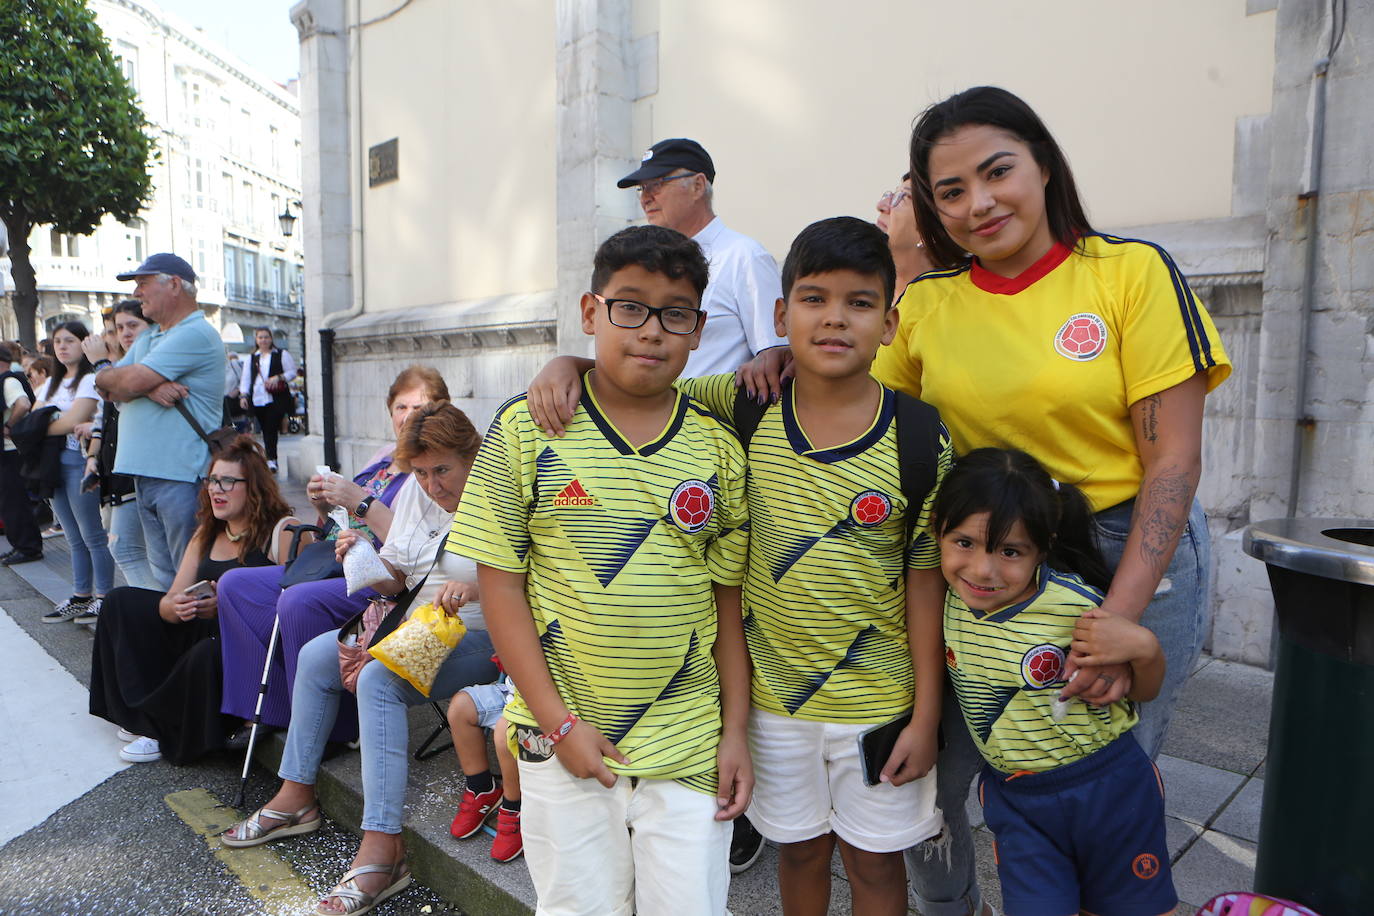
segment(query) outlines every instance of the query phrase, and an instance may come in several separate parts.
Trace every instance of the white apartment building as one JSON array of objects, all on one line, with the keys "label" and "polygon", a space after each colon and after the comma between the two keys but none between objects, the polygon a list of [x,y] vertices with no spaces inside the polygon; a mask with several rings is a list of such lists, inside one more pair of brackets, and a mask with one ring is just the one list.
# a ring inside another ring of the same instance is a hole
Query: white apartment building
[{"label": "white apartment building", "polygon": [[[299,224],[290,238],[283,234],[280,213],[300,217],[300,111],[295,92],[258,73],[189,24],[170,15],[148,0],[87,0],[156,134],[160,158],[152,164],[154,190],[151,202],[138,219],[124,225],[108,215],[92,235],[68,237],[45,226],[36,227],[30,239],[39,292],[38,337],[43,337],[59,322],[77,319],[98,327],[101,311],[127,295],[132,287],[114,277],[154,251],[172,251],[189,260],[199,276],[199,300],[228,343],[251,338],[253,326],[271,326],[279,342],[300,354],[303,319],[300,294],[303,257]],[[0,332],[7,338],[17,337],[12,308],[0,309]],[[0,258],[3,289],[12,291],[8,258]]]}]

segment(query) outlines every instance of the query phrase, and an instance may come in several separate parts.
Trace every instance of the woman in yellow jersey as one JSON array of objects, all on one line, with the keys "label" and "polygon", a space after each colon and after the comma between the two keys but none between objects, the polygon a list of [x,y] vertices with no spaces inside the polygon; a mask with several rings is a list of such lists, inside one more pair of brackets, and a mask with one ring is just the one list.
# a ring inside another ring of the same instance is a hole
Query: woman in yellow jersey
[{"label": "woman in yellow jersey", "polygon": [[[937,406],[960,454],[982,447],[1016,448],[1034,455],[1055,479],[1078,485],[1095,510],[1099,544],[1114,574],[1102,608],[1152,629],[1164,649],[1168,667],[1158,698],[1143,706],[1134,733],[1148,755],[1157,755],[1178,692],[1199,653],[1210,622],[1207,579],[1211,554],[1205,516],[1194,496],[1200,472],[1203,398],[1229,375],[1230,364],[1211,320],[1168,254],[1152,243],[1099,234],[1088,224],[1065,154],[1027,103],[1005,90],[978,86],[933,105],[916,122],[911,141],[912,205],[933,269],[911,283],[899,301],[900,323],[893,343],[879,352],[873,371],[880,381]],[[1117,667],[1084,668],[1069,690],[1104,707],[1128,694],[1129,670]],[[740,375],[752,392],[775,392],[786,348],[762,352]],[[940,798],[963,798],[978,758],[960,754],[967,766],[948,766],[942,753]],[[951,823],[959,860],[962,833]]]}]

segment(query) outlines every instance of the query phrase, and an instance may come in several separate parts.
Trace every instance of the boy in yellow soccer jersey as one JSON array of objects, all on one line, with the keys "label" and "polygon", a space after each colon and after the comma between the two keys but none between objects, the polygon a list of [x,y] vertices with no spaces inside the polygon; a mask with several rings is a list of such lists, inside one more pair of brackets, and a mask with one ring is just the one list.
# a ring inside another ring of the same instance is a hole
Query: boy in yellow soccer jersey
[{"label": "boy in yellow soccer jersey", "polygon": [[477,561],[483,607],[495,647],[517,688],[505,712],[518,747],[525,851],[541,914],[723,914],[727,903],[730,821],[747,807],[753,783],[747,740],[749,675],[739,602],[748,549],[744,454],[730,427],[672,386],[700,336],[708,265],[696,243],[665,227],[627,228],[608,239],[596,253],[591,291],[581,298],[583,329],[595,337],[596,361],[584,377],[585,389],[561,439],[545,435],[529,418],[522,395],[500,408],[471,470],[448,548]]},{"label": "boy in yellow soccer jersey", "polygon": [[[744,587],[745,631],[753,664],[750,745],[757,780],[749,816],[762,834],[780,845],[779,881],[784,913],[816,912],[829,898],[829,861],[838,843],[849,876],[855,913],[906,913],[907,901],[903,850],[941,833],[933,775],[944,668],[941,617],[945,586],[940,573],[938,547],[929,529],[933,484],[913,505],[902,491],[896,395],[868,375],[876,350],[895,333],[896,313],[892,306],[895,271],[885,236],[869,223],[844,216],[810,225],[795,239],[782,270],[783,294],[775,314],[778,333],[787,335],[795,360],[795,377],[747,437],[751,537],[748,575]],[[909,715],[875,785],[865,785],[859,746],[861,733]],[[736,397],[733,375],[679,381],[678,387],[723,416],[734,416]],[[948,435],[935,417],[922,444],[936,482],[953,460]],[[579,363],[560,357],[562,375]]]}]

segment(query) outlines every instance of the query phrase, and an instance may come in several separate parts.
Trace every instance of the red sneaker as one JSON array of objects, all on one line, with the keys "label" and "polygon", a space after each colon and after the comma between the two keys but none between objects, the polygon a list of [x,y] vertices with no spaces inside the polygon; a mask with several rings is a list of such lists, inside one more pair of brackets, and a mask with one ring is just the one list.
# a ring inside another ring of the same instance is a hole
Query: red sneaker
[{"label": "red sneaker", "polygon": [[469,837],[478,832],[494,812],[502,797],[502,790],[498,781],[490,791],[478,795],[470,790],[465,789],[456,815],[451,824],[450,832],[455,838],[462,839]]},{"label": "red sneaker", "polygon": [[497,832],[491,850],[491,857],[498,862],[508,862],[520,856],[523,851],[523,842],[520,830],[520,811],[499,807],[497,819]]}]

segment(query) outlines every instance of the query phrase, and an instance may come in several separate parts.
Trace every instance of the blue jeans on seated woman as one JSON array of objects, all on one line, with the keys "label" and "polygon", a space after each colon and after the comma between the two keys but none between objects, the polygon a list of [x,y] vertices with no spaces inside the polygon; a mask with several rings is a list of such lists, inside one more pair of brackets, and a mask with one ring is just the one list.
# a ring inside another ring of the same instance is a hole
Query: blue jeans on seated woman
[{"label": "blue jeans on seated woman", "polygon": [[[401,831],[409,758],[407,708],[449,697],[466,686],[493,682],[499,677],[488,632],[471,629],[447,657],[436,674],[430,697],[423,696],[413,686],[375,660],[363,667],[357,686],[364,806],[361,829],[396,834]],[[323,633],[306,644],[300,652],[292,699],[291,722],[278,775],[283,779],[313,786],[342,693],[336,629]]]}]

